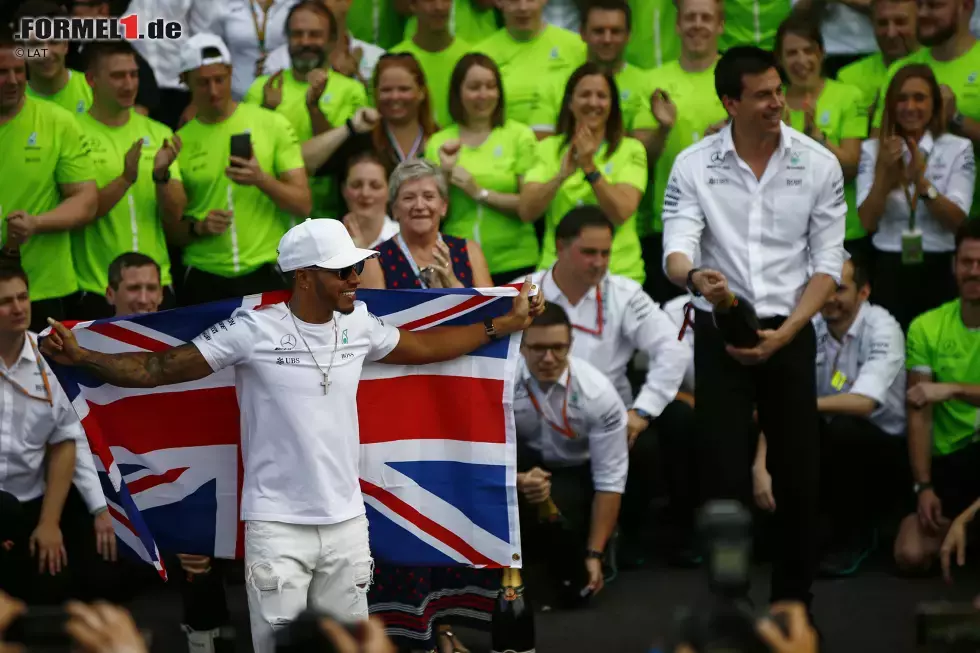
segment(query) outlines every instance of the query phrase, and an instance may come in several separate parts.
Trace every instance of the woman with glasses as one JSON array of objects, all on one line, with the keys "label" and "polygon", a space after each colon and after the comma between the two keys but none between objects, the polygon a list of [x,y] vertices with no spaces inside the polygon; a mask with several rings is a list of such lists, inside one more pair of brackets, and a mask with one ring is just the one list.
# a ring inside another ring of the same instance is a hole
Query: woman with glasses
[{"label": "woman with glasses", "polygon": [[563,216],[576,206],[585,204],[598,205],[615,226],[609,272],[634,279],[642,284],[646,276],[636,225],[636,213],[648,180],[646,149],[640,141],[625,136],[618,89],[612,76],[591,62],[578,67],[566,84],[555,133],[538,144],[536,161],[525,177],[518,204],[518,214],[525,222],[532,222],[542,215],[546,217],[543,250],[539,268],[549,267],[556,259],[555,228]]},{"label": "woman with glasses", "polygon": [[858,213],[864,227],[871,233],[875,253],[871,300],[889,310],[905,330],[916,316],[958,296],[952,266],[956,228],[968,217],[975,184],[974,154],[970,140],[947,133],[942,94],[932,69],[924,64],[910,64],[900,69],[890,81],[885,95],[880,135],[863,143],[857,186]]},{"label": "woman with glasses", "polygon": [[358,248],[371,249],[395,236],[399,230],[398,224],[387,215],[388,186],[385,168],[377,156],[371,152],[365,152],[350,159],[342,189],[344,200],[349,210],[343,221]]},{"label": "woman with glasses", "polygon": [[[439,224],[447,209],[447,189],[445,179],[436,167],[424,160],[402,162],[389,179],[391,210],[400,227],[399,234],[375,248],[380,252],[380,267],[376,258],[366,263],[361,280],[361,287],[399,289],[484,287],[492,285],[480,247],[471,241],[438,234]],[[450,623],[488,629],[500,580],[499,573],[469,568],[406,567],[377,564],[369,597],[370,613],[386,621],[389,636],[404,649],[452,653],[465,650],[451,629]]]},{"label": "woman with glasses", "polygon": [[488,56],[470,52],[457,63],[450,80],[449,110],[455,124],[435,134],[426,147],[426,158],[441,167],[450,185],[449,211],[443,229],[443,233],[459,238],[466,238],[478,243],[485,255],[494,285],[504,284],[533,271],[539,259],[539,245],[533,224],[521,220],[517,213],[520,189],[524,175],[533,164],[537,142],[531,127],[505,119],[503,90],[499,68]]}]

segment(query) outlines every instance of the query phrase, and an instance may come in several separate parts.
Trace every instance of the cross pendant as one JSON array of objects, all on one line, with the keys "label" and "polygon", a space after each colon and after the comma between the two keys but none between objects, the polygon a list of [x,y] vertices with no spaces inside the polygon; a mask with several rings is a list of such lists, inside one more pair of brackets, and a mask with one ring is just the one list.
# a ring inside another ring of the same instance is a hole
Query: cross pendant
[{"label": "cross pendant", "polygon": [[329,380],[328,376],[325,372],[323,375],[323,380],[320,384],[323,388],[323,394],[326,395],[328,394],[328,390],[331,384]]}]

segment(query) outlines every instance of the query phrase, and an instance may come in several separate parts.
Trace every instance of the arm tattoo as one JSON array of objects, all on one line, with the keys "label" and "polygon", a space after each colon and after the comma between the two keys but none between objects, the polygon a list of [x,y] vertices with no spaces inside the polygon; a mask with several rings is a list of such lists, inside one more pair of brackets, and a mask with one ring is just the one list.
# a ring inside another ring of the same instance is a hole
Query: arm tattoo
[{"label": "arm tattoo", "polygon": [[149,353],[107,354],[91,351],[87,351],[81,366],[108,383],[120,387],[148,388],[200,379],[212,373],[210,366],[195,345],[189,343],[166,351]]}]

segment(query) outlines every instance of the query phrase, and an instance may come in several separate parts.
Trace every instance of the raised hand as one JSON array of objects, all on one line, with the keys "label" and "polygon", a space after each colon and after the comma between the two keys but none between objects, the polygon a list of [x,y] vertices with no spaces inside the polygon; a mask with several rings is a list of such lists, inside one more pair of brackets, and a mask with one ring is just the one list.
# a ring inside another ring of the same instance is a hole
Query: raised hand
[{"label": "raised hand", "polygon": [[361,134],[367,133],[373,130],[380,122],[381,118],[380,114],[376,109],[368,107],[363,107],[356,110],[352,120],[352,124],[355,132]]},{"label": "raised hand", "polygon": [[142,137],[132,145],[124,156],[124,167],[123,176],[130,185],[135,184],[138,178],[138,171],[143,142]]},{"label": "raised hand", "polygon": [[322,69],[315,69],[309,73],[307,80],[310,86],[307,88],[306,102],[308,106],[317,106],[325,90],[328,80],[328,72]]},{"label": "raised hand", "polygon": [[439,148],[438,153],[441,169],[445,172],[450,172],[457,164],[461,147],[461,143],[459,139],[449,139]]},{"label": "raised hand", "polygon": [[284,71],[280,70],[269,77],[263,86],[263,102],[262,106],[267,109],[276,110],[281,103],[283,98],[282,88]]},{"label": "raised hand", "polygon": [[179,136],[175,134],[171,139],[165,139],[163,143],[154,156],[153,171],[154,176],[163,176],[178,157],[182,146],[182,142]]},{"label": "raised hand", "polygon": [[672,128],[676,124],[677,114],[677,107],[670,98],[666,90],[657,88],[651,96],[651,112],[660,125],[668,129]]},{"label": "raised hand", "polygon": [[48,318],[48,322],[52,329],[51,333],[42,340],[40,349],[44,355],[63,365],[73,366],[81,362],[84,356],[84,351],[78,343],[73,332],[54,319]]}]

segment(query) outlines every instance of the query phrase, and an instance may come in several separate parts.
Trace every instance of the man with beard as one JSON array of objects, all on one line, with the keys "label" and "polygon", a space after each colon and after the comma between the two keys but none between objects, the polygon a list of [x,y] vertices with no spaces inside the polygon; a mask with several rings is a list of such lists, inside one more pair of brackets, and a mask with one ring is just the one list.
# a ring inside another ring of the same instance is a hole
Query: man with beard
[{"label": "man with beard", "polygon": [[[88,110],[92,102],[92,93],[81,72],[69,69],[66,65],[66,58],[69,53],[69,41],[49,41],[39,42],[29,41],[23,45],[30,49],[39,49],[44,53],[44,57],[30,57],[26,59],[30,73],[27,94],[32,97],[52,102],[74,114],[81,114]],[[31,0],[20,7],[17,17],[62,17],[65,13],[59,4],[50,0]]]},{"label": "man with beard", "polygon": [[167,308],[175,307],[166,234],[177,240],[187,228],[181,221],[187,201],[176,161],[181,143],[167,127],[134,111],[139,81],[138,67],[132,47],[124,41],[90,44],[86,49],[89,65],[86,78],[92,86],[94,99],[91,111],[78,117],[91,157],[99,190],[95,221],[72,233],[72,249],[76,272],[83,295],[73,316],[84,320],[108,317],[112,314],[105,295],[108,284],[107,269],[116,257],[126,252],[137,251],[149,255],[160,266],[162,281],[167,290]]},{"label": "man with beard", "polygon": [[[980,46],[969,28],[970,17],[975,7],[975,0],[930,0],[918,4],[917,34],[919,43],[925,47],[893,63],[880,90],[880,97],[884,97],[891,79],[898,70],[909,63],[924,63],[932,69],[942,89],[947,124],[952,132],[971,140],[975,145],[980,142],[980,96],[977,92],[977,75],[980,70]],[[884,102],[878,102],[873,126],[880,129]],[[975,188],[971,216],[980,206],[980,184]]]},{"label": "man with beard", "polygon": [[[365,88],[362,84],[329,68],[325,61],[337,40],[337,28],[332,15],[319,0],[306,0],[292,8],[286,20],[286,33],[291,64],[289,69],[258,77],[245,95],[244,102],[259,105],[283,115],[293,128],[300,143],[343,123],[354,115],[357,108],[368,104]],[[324,176],[309,179],[313,199],[312,217],[336,216],[340,203],[332,178]]]}]

